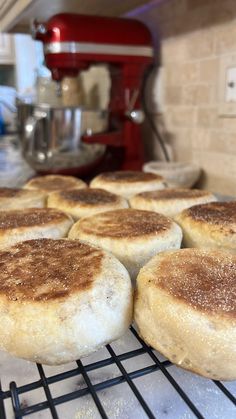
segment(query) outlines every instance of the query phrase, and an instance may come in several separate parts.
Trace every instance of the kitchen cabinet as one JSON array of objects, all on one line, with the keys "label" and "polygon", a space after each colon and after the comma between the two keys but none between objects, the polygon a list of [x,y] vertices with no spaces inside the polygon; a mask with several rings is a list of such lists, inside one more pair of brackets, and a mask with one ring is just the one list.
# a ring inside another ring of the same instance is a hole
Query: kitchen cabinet
[{"label": "kitchen cabinet", "polygon": [[12,36],[2,33],[0,33],[0,65],[3,64],[13,64],[15,63],[15,59],[14,46]]},{"label": "kitchen cabinet", "polygon": [[44,21],[54,14],[64,12],[78,13],[109,16],[119,16],[147,2],[147,0],[125,0],[121,1],[101,0],[49,0],[0,0],[0,31],[23,32],[29,32],[30,25],[30,21],[35,18]]}]

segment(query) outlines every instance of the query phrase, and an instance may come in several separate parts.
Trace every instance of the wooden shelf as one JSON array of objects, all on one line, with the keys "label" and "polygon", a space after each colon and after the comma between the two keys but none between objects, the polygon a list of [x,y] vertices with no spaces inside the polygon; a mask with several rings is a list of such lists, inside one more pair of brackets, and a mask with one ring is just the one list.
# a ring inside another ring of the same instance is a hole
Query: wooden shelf
[{"label": "wooden shelf", "polygon": [[106,0],[49,0],[0,0],[0,31],[21,32],[29,33],[30,27],[30,22],[35,18],[40,21],[46,21],[53,15],[63,12],[68,12],[85,14],[111,16],[120,16],[129,11],[149,1],[145,0],[124,0],[120,1]]}]

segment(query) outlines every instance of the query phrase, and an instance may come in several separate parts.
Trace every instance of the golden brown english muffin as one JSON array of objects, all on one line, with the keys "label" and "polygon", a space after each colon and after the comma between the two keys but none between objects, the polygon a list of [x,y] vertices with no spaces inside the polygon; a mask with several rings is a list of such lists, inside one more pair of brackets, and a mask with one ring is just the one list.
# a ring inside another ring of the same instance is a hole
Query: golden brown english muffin
[{"label": "golden brown english muffin", "polygon": [[48,207],[60,209],[68,213],[76,220],[83,217],[91,215],[97,213],[115,209],[124,208],[128,208],[128,203],[124,198],[119,195],[114,194],[102,189],[94,189],[86,188],[80,190],[76,189],[72,189],[64,191],[55,192],[49,195],[48,200]]},{"label": "golden brown english muffin", "polygon": [[226,250],[236,254],[236,201],[230,202],[216,202],[195,206],[183,211],[175,217],[176,222],[180,225],[183,230],[184,237],[183,244],[185,247],[208,248]]},{"label": "golden brown english muffin", "polygon": [[54,175],[44,175],[46,176],[42,176],[36,177],[28,181],[24,186],[24,188],[29,189],[36,189],[48,194],[55,191],[64,190],[72,188],[80,189],[85,188],[87,187],[86,183],[82,181],[82,180],[72,176]]},{"label": "golden brown english muffin", "polygon": [[73,223],[72,217],[58,210],[45,208],[28,208],[30,209],[17,210],[0,211],[0,249],[12,245],[21,241],[40,238],[49,238],[56,239],[66,237]]},{"label": "golden brown english muffin", "polygon": [[154,211],[170,217],[174,216],[183,210],[190,207],[194,205],[212,202],[217,200],[215,196],[211,193],[207,191],[203,190],[191,189],[163,189],[165,190],[143,192],[132,197],[129,201],[132,208]]},{"label": "golden brown english muffin", "polygon": [[29,208],[42,208],[46,206],[46,194],[40,191],[32,190],[21,189],[5,188],[0,188],[0,210],[9,210]]},{"label": "golden brown english muffin", "polygon": [[182,232],[179,226],[165,216],[153,212],[130,209],[120,209],[97,214],[82,219],[75,223],[69,233],[69,238],[82,240],[101,247],[105,250],[109,251],[114,254],[127,269],[132,279],[135,279],[141,267],[154,255],[166,249],[175,249],[180,247],[182,238]]},{"label": "golden brown english muffin", "polygon": [[113,172],[108,172],[100,174],[91,181],[90,186],[92,188],[101,188],[113,193],[118,194],[128,199],[132,196],[138,193],[145,191],[163,189],[165,186],[164,180],[161,176],[150,173],[147,173],[139,171],[117,171]]},{"label": "golden brown english muffin", "polygon": [[0,251],[0,258],[2,266],[0,273],[0,348],[14,355],[31,361],[53,365],[66,363],[87,355],[95,351],[109,342],[120,337],[127,329],[132,319],[132,295],[131,282],[127,271],[116,258],[102,250],[77,241],[72,241],[65,239],[56,240],[48,239],[26,241]]},{"label": "golden brown english muffin", "polygon": [[154,257],[141,270],[137,278],[137,285],[134,314],[139,333],[144,340],[170,360],[179,366],[209,378],[221,380],[236,380],[236,257],[226,252],[211,250],[189,249],[180,249],[182,250],[164,252]]}]

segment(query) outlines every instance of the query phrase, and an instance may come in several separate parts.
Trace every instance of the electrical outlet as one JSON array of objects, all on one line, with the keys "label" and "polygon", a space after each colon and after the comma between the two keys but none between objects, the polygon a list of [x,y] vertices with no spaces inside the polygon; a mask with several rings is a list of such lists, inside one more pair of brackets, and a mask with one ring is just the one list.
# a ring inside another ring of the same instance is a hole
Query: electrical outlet
[{"label": "electrical outlet", "polygon": [[228,103],[232,103],[232,102],[236,103],[236,67],[231,67],[227,69],[226,74],[226,80],[225,97],[225,101]]},{"label": "electrical outlet", "polygon": [[219,116],[227,118],[228,117],[236,117],[236,54],[232,55],[225,55],[221,57],[220,65],[219,80]]}]

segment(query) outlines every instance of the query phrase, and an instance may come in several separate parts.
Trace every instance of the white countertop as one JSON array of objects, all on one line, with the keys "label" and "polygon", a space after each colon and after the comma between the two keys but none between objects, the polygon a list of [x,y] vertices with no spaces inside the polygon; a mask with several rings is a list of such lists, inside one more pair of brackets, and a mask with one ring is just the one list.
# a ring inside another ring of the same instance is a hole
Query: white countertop
[{"label": "white countertop", "polygon": [[[236,409],[232,402],[221,392],[213,381],[203,378],[171,365],[168,370],[206,419],[236,419]],[[134,380],[136,385],[155,416],[159,419],[191,419],[195,417],[188,407],[165,377],[161,371],[156,371]],[[142,419],[147,417],[135,396],[130,389],[127,383],[123,383],[98,392],[99,397],[109,418],[114,419]],[[22,186],[27,179],[33,176],[34,172],[23,160],[18,149],[13,146],[0,141],[0,186]],[[16,358],[0,351],[0,376],[3,391],[9,390],[9,382],[14,381],[19,386],[39,380],[39,374],[35,364]],[[58,417],[64,419],[96,419],[100,417],[91,396],[84,396],[78,399],[57,406]],[[76,375],[75,377],[49,385],[53,398],[83,388],[85,384],[82,376]],[[93,384],[121,375],[115,364],[88,373]],[[129,331],[123,338],[111,345],[117,354],[123,353],[140,347],[139,343]],[[153,362],[147,353],[123,362],[123,364],[128,372],[140,369],[153,364]],[[42,388],[21,395],[20,399],[23,406],[35,404],[46,400],[44,392]],[[59,367],[44,367],[46,375],[51,376],[77,367],[76,362]],[[83,360],[84,365],[110,356],[108,350],[104,349]],[[48,419],[52,417],[48,409],[26,416],[31,419]],[[4,401],[7,419],[12,419],[14,416],[10,399]],[[236,397],[236,382],[223,383],[229,391]],[[163,360],[162,356],[158,355],[159,359]]]}]

